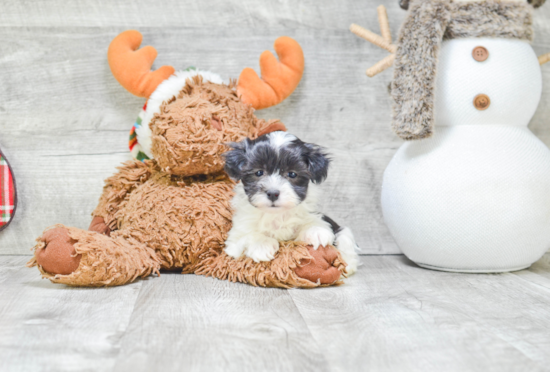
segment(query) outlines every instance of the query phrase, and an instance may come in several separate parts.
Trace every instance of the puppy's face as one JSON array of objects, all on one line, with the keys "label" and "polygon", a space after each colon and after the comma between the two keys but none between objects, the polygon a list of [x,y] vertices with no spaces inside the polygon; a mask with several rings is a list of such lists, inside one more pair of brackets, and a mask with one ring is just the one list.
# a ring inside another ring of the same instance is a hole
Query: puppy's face
[{"label": "puppy's face", "polygon": [[326,178],[330,161],[322,148],[316,145],[303,142],[292,135],[285,132],[278,131],[260,137],[255,140],[246,139],[238,143],[229,144],[232,150],[225,154],[226,161],[225,169],[231,178],[241,181],[251,204],[258,208],[274,212],[285,209],[291,209],[306,199],[309,182],[320,183]]}]

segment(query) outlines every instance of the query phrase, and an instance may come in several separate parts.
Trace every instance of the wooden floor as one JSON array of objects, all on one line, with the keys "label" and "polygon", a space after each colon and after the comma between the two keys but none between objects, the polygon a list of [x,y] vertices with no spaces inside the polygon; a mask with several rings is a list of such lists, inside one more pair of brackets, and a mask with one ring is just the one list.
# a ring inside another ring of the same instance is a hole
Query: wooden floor
[{"label": "wooden floor", "polygon": [[550,369],[550,253],[527,270],[503,274],[463,274],[438,272],[421,269],[400,255],[363,256],[359,272],[342,286],[310,290],[287,290],[258,288],[198,276],[167,273],[123,287],[100,289],[71,288],[41,280],[37,270],[23,268],[29,256],[0,256],[0,371],[320,371],[541,371]]},{"label": "wooden floor", "polygon": [[[381,217],[380,191],[384,169],[402,142],[388,129],[391,110],[387,89],[391,71],[368,80],[363,71],[388,54],[349,33],[348,26],[354,22],[378,32],[376,5],[386,4],[394,38],[406,14],[395,0],[303,0],[299,1],[215,0],[119,0],[0,0],[0,147],[13,165],[19,192],[18,212],[11,226],[0,234],[0,372],[9,371],[404,371],[550,371],[550,267],[550,253],[528,270],[501,275],[465,275],[422,270],[400,255],[362,256],[363,266],[343,287],[311,290],[262,289],[190,275],[166,274],[119,288],[99,289],[74,289],[41,280],[37,270],[23,268],[35,238],[48,226],[58,222],[86,229],[105,180],[128,156],[128,133],[144,101],[125,92],[111,75],[105,54],[110,41],[122,30],[133,28],[144,33],[144,45],[151,44],[160,51],[155,66],[169,64],[183,70],[191,65],[221,74],[224,79],[236,78],[244,67],[258,68],[258,57],[278,36],[288,35],[302,43],[306,60],[305,76],[292,96],[280,105],[257,112],[262,119],[280,118],[297,137],[328,147],[335,160],[324,187],[323,211],[352,228],[364,253],[400,253]],[[544,84],[540,105],[529,127],[545,144],[550,145],[550,63],[542,68]],[[535,51],[539,55],[550,51],[550,3],[535,12]]]}]

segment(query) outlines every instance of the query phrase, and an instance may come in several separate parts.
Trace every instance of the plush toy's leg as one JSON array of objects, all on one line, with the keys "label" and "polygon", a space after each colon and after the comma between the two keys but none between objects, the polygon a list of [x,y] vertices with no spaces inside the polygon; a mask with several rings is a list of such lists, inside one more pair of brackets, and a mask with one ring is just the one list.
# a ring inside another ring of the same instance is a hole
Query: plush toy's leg
[{"label": "plush toy's leg", "polygon": [[330,285],[340,284],[340,278],[345,272],[345,263],[336,249],[332,247],[319,247],[316,251],[312,247],[298,242],[281,243],[279,251],[272,261],[256,263],[251,258],[245,257],[234,259],[223,252],[219,253],[212,251],[210,254],[194,272],[199,275],[210,276],[229,281],[246,283],[256,286],[290,288],[294,287],[307,288]]},{"label": "plush toy's leg", "polygon": [[30,267],[37,266],[44,277],[49,279],[53,282],[76,286],[113,286],[125,284],[133,281],[139,277],[145,277],[154,272],[158,273],[160,266],[159,260],[153,250],[136,241],[119,237],[112,238],[98,233],[60,225],[57,225],[45,231],[41,237],[37,239],[34,256],[26,266]]}]

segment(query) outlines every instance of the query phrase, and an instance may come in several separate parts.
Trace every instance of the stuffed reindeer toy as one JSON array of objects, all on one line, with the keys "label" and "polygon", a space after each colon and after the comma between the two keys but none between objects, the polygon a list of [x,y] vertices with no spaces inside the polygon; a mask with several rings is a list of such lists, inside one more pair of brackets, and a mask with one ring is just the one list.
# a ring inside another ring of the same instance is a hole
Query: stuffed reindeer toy
[{"label": "stuffed reindeer toy", "polygon": [[43,276],[53,282],[77,286],[111,286],[125,284],[163,269],[178,269],[185,273],[191,273],[260,286],[285,287],[313,287],[338,283],[345,270],[345,263],[333,246],[314,248],[300,242],[281,242],[279,251],[271,262],[256,262],[246,257],[235,259],[227,255],[223,250],[232,219],[231,201],[234,183],[224,171],[223,153],[228,150],[226,144],[286,129],[278,120],[265,121],[255,117],[254,110],[276,105],[291,94],[300,81],[304,66],[303,53],[298,43],[287,36],[277,39],[274,46],[280,60],[267,50],[260,57],[262,79],[250,68],[244,69],[237,82],[224,83],[217,74],[193,69],[175,72],[173,67],[163,66],[155,71],[149,71],[156,56],[156,50],[149,46],[139,49],[143,37],[136,31],[125,31],[113,40],[108,51],[108,61],[114,76],[129,92],[148,99],[131,133],[130,146],[135,160],[124,163],[116,174],[108,178],[88,231],[60,225],[47,229],[38,240],[29,266],[37,266]]},{"label": "stuffed reindeer toy", "polygon": [[392,39],[385,7],[378,8],[381,36],[353,24],[350,31],[392,53],[366,71],[371,77],[394,65],[390,89],[393,102],[392,128],[398,136],[407,141],[398,150],[384,173],[381,201],[385,221],[399,246],[408,257],[421,266],[432,269],[467,272],[501,272],[526,268],[541,257],[550,246],[550,151],[527,127],[539,104],[542,90],[541,66],[550,60],[550,53],[537,57],[530,44],[534,37],[533,24],[533,10],[544,4],[543,0],[462,1],[438,0],[413,0],[400,2],[409,11],[394,45]]}]

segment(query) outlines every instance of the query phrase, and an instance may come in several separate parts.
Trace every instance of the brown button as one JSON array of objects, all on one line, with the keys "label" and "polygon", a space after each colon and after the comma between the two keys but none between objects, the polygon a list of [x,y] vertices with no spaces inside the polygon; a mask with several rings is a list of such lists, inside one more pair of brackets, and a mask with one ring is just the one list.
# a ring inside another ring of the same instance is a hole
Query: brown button
[{"label": "brown button", "polygon": [[483,94],[478,94],[474,99],[474,104],[475,108],[482,111],[483,110],[487,109],[490,105],[491,102],[489,97],[487,95]]},{"label": "brown button", "polygon": [[489,54],[488,50],[485,47],[479,46],[475,48],[474,48],[472,52],[472,55],[475,60],[479,62],[482,62],[488,59]]}]

